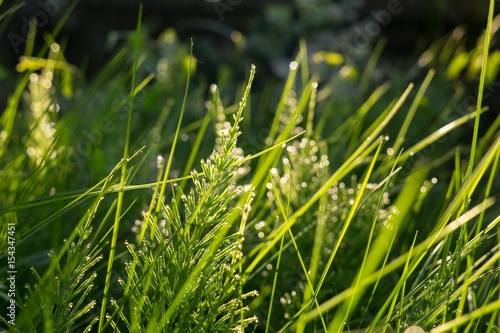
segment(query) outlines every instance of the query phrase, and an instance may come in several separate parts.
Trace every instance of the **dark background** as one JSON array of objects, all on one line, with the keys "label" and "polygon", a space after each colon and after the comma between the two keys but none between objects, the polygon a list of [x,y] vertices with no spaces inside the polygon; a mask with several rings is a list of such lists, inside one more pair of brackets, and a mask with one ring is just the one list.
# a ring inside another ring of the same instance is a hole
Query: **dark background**
[{"label": "dark background", "polygon": [[[143,21],[150,30],[151,35],[155,36],[168,27],[175,27],[182,39],[194,38],[195,42],[203,38],[223,38],[224,31],[238,30],[245,34],[251,30],[253,20],[263,14],[265,6],[276,5],[292,8],[296,17],[300,16],[300,3],[342,3],[342,1],[272,0],[221,0],[215,3],[204,0],[144,0],[143,5]],[[88,75],[92,75],[109,56],[115,45],[111,37],[134,29],[137,21],[137,15],[140,2],[132,0],[80,0],[63,29],[58,40],[67,40],[66,55],[69,62],[85,68]],[[381,35],[387,36],[389,41],[385,50],[384,56],[405,56],[414,50],[415,44],[421,38],[431,40],[442,36],[458,25],[464,25],[472,36],[478,35],[485,26],[488,4],[486,0],[474,1],[460,0],[450,1],[422,1],[400,0],[400,4],[404,10],[400,13],[391,17],[391,22],[383,28]],[[30,0],[26,1],[5,1],[1,7],[3,13],[17,4],[23,4],[14,14],[5,16],[0,23],[1,32],[0,47],[0,62],[7,68],[12,68],[24,51],[24,44],[18,42],[25,32],[27,19],[35,15],[39,22],[39,32],[52,31],[68,7],[75,3],[70,0]],[[363,20],[369,18],[373,10],[386,9],[391,0],[354,1],[343,1],[357,8],[354,13],[341,13],[340,17],[332,17],[332,24],[319,28],[340,34],[350,29]],[[219,15],[221,8],[228,8],[232,8]],[[43,43],[43,38],[37,38],[38,43]],[[291,45],[288,52],[293,53],[294,49]],[[317,30],[309,33],[317,34]]]}]

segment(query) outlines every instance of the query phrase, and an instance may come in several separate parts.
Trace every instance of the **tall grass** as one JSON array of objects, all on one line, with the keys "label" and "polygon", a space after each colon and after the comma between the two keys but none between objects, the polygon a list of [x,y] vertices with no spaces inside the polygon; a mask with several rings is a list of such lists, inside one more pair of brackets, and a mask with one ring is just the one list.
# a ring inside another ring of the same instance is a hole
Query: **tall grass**
[{"label": "tall grass", "polygon": [[[192,45],[185,46],[168,30],[159,40],[157,49],[148,49],[140,15],[131,43],[121,48],[86,90],[77,86],[82,74],[64,60],[63,49],[53,40],[36,58],[29,47],[17,70],[23,72],[1,118],[0,159],[2,168],[1,259],[7,260],[7,223],[16,224],[16,320],[14,325],[0,312],[1,328],[13,332],[371,332],[500,332],[498,210],[500,141],[498,115],[483,134],[480,130],[482,115],[492,111],[483,106],[483,94],[492,70],[487,66],[494,21],[492,0],[487,28],[474,52],[482,61],[476,107],[465,114],[458,111],[465,90],[445,91],[455,78],[449,75],[475,65],[473,56],[466,65],[453,59],[464,59],[455,34],[432,45],[405,77],[407,81],[375,84],[370,75],[385,43],[377,46],[360,81],[351,82],[346,74],[354,65],[345,64],[332,81],[310,63],[306,42],[302,43],[274,107],[265,92],[253,94],[251,88],[259,73],[252,65],[246,84],[237,87],[205,85],[196,76]],[[0,297],[8,301],[6,279],[0,280]],[[472,134],[462,129],[474,121]],[[0,276],[5,277],[8,270],[3,264]],[[470,144],[459,139],[471,134]],[[254,114],[258,112],[272,112],[270,117]],[[267,122],[255,125],[259,116]],[[225,93],[237,90],[236,98]]]}]

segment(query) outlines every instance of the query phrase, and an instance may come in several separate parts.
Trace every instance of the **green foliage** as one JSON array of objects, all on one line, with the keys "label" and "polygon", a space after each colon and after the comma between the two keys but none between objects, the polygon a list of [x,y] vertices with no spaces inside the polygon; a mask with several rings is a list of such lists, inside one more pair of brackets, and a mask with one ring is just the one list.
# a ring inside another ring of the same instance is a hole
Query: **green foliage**
[{"label": "green foliage", "polygon": [[[254,72],[252,72],[250,82],[239,111],[234,117],[234,124],[230,126],[226,121],[218,131],[219,149],[213,151],[209,159],[201,161],[201,173],[193,171],[191,175],[193,185],[190,191],[185,195],[177,185],[174,189],[177,199],[173,198],[171,204],[163,207],[159,218],[146,213],[142,221],[136,221],[136,229],[138,233],[146,227],[149,231],[144,241],[139,233],[138,247],[128,243],[127,247],[132,259],[126,263],[127,279],[122,282],[125,290],[123,299],[128,301],[133,310],[131,320],[115,302],[116,310],[129,331],[171,331],[180,330],[194,332],[223,332],[240,331],[253,322],[254,318],[246,318],[243,300],[255,293],[238,294],[244,282],[237,272],[243,256],[241,252],[244,224],[239,227],[240,232],[231,233],[223,237],[220,247],[213,255],[207,257],[206,253],[219,235],[223,234],[229,218],[236,210],[231,204],[241,190],[234,183],[234,177],[242,158],[237,153],[236,145],[243,107],[246,101]],[[164,319],[164,313],[176,300],[176,296],[183,294],[169,319]],[[111,327],[119,327],[116,322],[112,320]],[[189,280],[193,280],[186,286]]]},{"label": "green foliage", "polygon": [[[466,51],[463,36],[456,32],[431,46],[409,70],[391,72],[392,82],[381,82],[373,76],[384,42],[378,44],[364,69],[345,64],[343,57],[331,52],[314,50],[318,59],[308,59],[309,49],[303,41],[282,85],[258,85],[249,92],[256,72],[252,66],[246,86],[233,83],[236,73],[221,75],[222,84],[208,86],[199,77],[189,50],[171,29],[152,42],[140,26],[92,82],[84,84],[78,69],[65,62],[61,47],[49,39],[48,52],[34,57],[28,52],[18,65],[20,79],[0,119],[1,202],[0,255],[2,262],[15,255],[16,326],[9,326],[9,318],[0,312],[1,327],[14,332],[246,332],[341,332],[345,331],[392,332],[496,332],[500,326],[498,226],[498,172],[500,155],[499,118],[483,107],[498,69],[498,54],[487,52],[497,23],[491,7],[487,32],[474,49]],[[266,13],[276,27],[284,30],[290,20],[284,7],[268,7]],[[479,95],[467,95],[464,83],[458,80],[463,73],[470,82],[479,81]],[[314,28],[315,7],[305,6],[305,29]],[[0,280],[0,298],[9,300],[9,286],[5,279]],[[0,274],[3,278],[10,269],[2,265]]]}]

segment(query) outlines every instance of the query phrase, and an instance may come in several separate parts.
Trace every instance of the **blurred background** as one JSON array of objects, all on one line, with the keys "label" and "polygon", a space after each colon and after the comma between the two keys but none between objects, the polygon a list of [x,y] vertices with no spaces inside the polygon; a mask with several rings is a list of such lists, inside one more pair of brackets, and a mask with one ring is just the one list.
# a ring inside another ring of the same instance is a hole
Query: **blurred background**
[{"label": "blurred background", "polygon": [[[386,0],[337,0],[182,0],[145,0],[143,19],[151,37],[158,37],[166,28],[174,28],[181,40],[194,39],[194,52],[200,61],[199,69],[213,74],[214,66],[228,60],[227,52],[232,52],[234,47],[241,46],[239,57],[244,60],[256,62],[260,71],[264,69],[275,75],[283,75],[283,61],[294,56],[297,50],[299,38],[304,37],[311,46],[311,50],[318,49],[341,51],[341,43],[353,44],[356,39],[374,46],[380,36],[386,36],[388,41],[383,57],[405,57],[413,52],[416,47],[424,48],[432,41],[443,36],[457,26],[462,25],[472,37],[471,42],[484,29],[487,12],[487,1],[446,0],[432,1]],[[67,44],[65,54],[68,62],[85,69],[87,76],[95,73],[118,45],[136,25],[140,1],[126,0],[81,0],[77,2],[69,0],[33,0],[29,1],[4,1],[4,8],[17,8],[14,14],[6,16],[1,22],[1,64],[15,64],[23,51],[28,19],[33,16],[38,18],[39,32],[49,32],[55,27],[70,6],[75,6],[68,21],[62,28],[61,35]],[[360,34],[358,28],[365,33]],[[249,67],[245,63],[244,70]]]}]

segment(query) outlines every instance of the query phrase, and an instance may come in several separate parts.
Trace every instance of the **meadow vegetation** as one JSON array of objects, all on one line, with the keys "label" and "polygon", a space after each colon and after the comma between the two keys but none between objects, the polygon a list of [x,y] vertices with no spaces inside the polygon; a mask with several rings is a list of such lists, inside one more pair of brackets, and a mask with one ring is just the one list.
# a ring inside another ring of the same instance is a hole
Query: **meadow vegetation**
[{"label": "meadow vegetation", "polygon": [[[247,63],[247,77],[238,77],[228,65],[220,64],[217,85],[206,81],[200,71],[195,44],[180,41],[174,30],[167,30],[153,41],[142,25],[140,12],[137,28],[92,81],[87,82],[82,70],[66,61],[56,33],[45,37],[46,46],[35,54],[32,48],[36,35],[31,33],[15,71],[18,78],[0,119],[0,240],[0,298],[9,301],[8,258],[15,254],[15,325],[10,325],[5,306],[0,310],[0,328],[15,332],[500,332],[499,265],[500,115],[487,104],[498,88],[499,51],[490,52],[500,20],[494,17],[492,0],[486,30],[471,48],[461,27],[433,43],[409,66],[382,71],[379,62],[383,39],[362,63],[327,50],[311,55],[304,40],[283,83],[266,84],[256,67]],[[10,249],[9,236],[15,238],[15,253]]]}]

